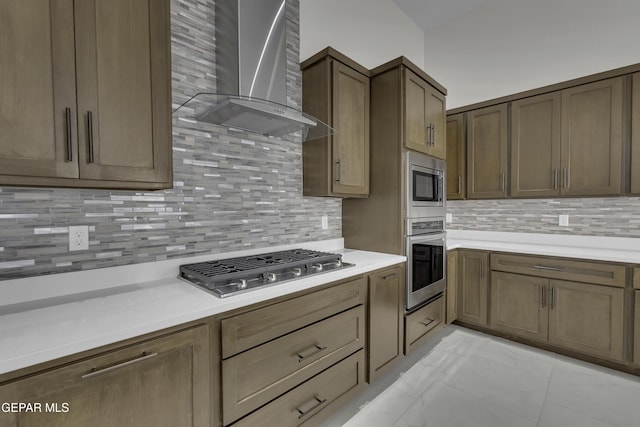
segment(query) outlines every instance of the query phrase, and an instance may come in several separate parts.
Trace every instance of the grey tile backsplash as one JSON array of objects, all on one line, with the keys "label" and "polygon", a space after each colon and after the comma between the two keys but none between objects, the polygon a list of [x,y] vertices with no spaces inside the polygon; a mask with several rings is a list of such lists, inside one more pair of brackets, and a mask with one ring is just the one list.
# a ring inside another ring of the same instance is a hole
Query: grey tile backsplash
[{"label": "grey tile backsplash", "polygon": [[[129,191],[0,187],[0,279],[82,270],[242,249],[336,238],[341,237],[341,200],[302,197],[302,148],[299,137],[272,139],[205,124],[195,124],[174,118],[173,128],[174,189],[145,193]],[[214,20],[214,0],[172,0],[172,79],[174,108],[198,91],[215,91]],[[301,102],[301,74],[299,68],[299,6],[297,0],[287,0],[287,12],[288,104],[299,109]],[[68,225],[88,225],[90,229],[90,247],[88,251],[68,252]],[[321,215],[329,216],[329,229],[321,230]]]},{"label": "grey tile backsplash", "polygon": [[[453,222],[446,225],[448,229],[483,230],[515,232],[562,234],[622,237],[640,238],[640,198],[628,197],[618,197],[614,198],[586,198],[483,200],[447,201],[447,212],[453,215]],[[560,213],[569,215],[569,227],[559,227],[558,221]]]}]

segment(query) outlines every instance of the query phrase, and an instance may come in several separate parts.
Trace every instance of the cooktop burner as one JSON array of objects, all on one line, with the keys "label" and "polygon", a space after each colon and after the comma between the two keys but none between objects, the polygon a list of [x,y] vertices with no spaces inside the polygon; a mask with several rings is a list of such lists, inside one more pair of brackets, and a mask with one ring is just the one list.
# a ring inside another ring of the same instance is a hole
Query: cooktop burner
[{"label": "cooktop burner", "polygon": [[294,249],[284,251],[198,263],[180,265],[180,273],[178,277],[188,282],[204,288],[221,298],[257,288],[310,275],[352,266],[354,264],[342,263],[342,254],[327,253],[304,249]]}]

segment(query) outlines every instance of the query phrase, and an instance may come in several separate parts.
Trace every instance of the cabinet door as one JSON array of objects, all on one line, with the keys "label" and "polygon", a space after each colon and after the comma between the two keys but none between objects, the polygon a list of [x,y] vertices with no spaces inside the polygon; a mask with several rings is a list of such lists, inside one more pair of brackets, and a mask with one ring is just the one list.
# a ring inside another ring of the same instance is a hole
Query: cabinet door
[{"label": "cabinet door", "polygon": [[333,192],[339,194],[367,195],[369,191],[369,112],[370,108],[369,95],[369,78],[347,66],[333,59],[332,64],[333,93],[332,112],[332,123],[337,132],[332,136],[333,142],[333,163],[335,167],[333,179]]},{"label": "cabinet door", "polygon": [[631,193],[640,194],[640,73],[635,73],[633,76],[632,89],[632,123],[631,136],[632,140],[631,153]]},{"label": "cabinet door", "polygon": [[169,184],[171,179],[170,49],[169,0],[120,0],[104,1],[86,0],[75,2],[77,57],[78,118],[80,177],[86,179],[138,182],[165,182]]},{"label": "cabinet door", "polygon": [[459,251],[459,261],[460,265],[459,270],[458,306],[457,315],[460,320],[481,325],[487,325],[488,274],[488,253],[477,251]]},{"label": "cabinet door", "polygon": [[447,199],[452,200],[464,199],[466,183],[465,156],[464,116],[462,113],[447,117],[446,153]]},{"label": "cabinet door", "polygon": [[[109,353],[38,375],[19,380],[0,387],[0,402],[15,402],[41,403],[43,412],[0,414],[0,425],[15,427],[60,427],[113,426],[132,427],[141,425],[174,427],[179,426],[206,427],[212,424],[210,384],[210,358],[208,342],[208,327],[203,326]],[[46,404],[57,404],[58,413],[45,412]],[[68,404],[66,413],[64,403]]]},{"label": "cabinet door", "polygon": [[369,381],[371,382],[383,368],[402,356],[403,320],[403,303],[402,299],[404,282],[402,266],[382,271],[369,276]]},{"label": "cabinet door", "polygon": [[561,195],[603,195],[620,194],[622,190],[622,141],[623,119],[623,77],[612,79],[584,85],[562,91],[562,146],[561,150],[562,178]]},{"label": "cabinet door", "polygon": [[623,361],[623,303],[624,289],[574,282],[550,280],[549,323],[549,343],[575,350],[594,356],[619,361]]},{"label": "cabinet door", "polygon": [[73,5],[73,0],[45,0],[37,2],[0,1],[0,184],[3,175],[78,178],[77,154],[76,111]]},{"label": "cabinet door", "polygon": [[436,157],[445,159],[446,149],[445,96],[438,91],[410,70],[404,68],[405,92],[405,147],[417,151]]},{"label": "cabinet door", "polygon": [[493,271],[491,275],[491,327],[497,330],[516,335],[541,341],[547,341],[548,318],[547,289],[547,279],[531,276],[519,275]]},{"label": "cabinet door", "polygon": [[634,291],[635,297],[635,306],[634,327],[634,331],[633,340],[634,344],[633,357],[633,363],[640,366],[640,290]]},{"label": "cabinet door", "polygon": [[488,107],[467,113],[467,197],[472,199],[489,198],[503,198],[507,196],[507,104],[501,104],[496,106]]},{"label": "cabinet door", "polygon": [[447,283],[446,294],[446,323],[448,324],[457,319],[457,305],[458,283],[458,251],[447,251],[447,272],[446,279]]},{"label": "cabinet door", "polygon": [[515,197],[522,197],[559,196],[561,117],[561,92],[555,92],[512,102],[511,114],[511,195]]}]

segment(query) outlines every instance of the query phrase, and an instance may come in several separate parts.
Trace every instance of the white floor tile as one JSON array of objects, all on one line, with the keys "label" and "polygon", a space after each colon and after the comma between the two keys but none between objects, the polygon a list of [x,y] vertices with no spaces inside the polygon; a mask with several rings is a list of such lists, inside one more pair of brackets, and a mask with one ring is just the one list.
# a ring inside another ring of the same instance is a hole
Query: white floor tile
[{"label": "white floor tile", "polygon": [[554,353],[549,352],[499,338],[493,337],[482,341],[476,348],[477,354],[489,359],[528,373],[549,377],[551,373],[556,357]]},{"label": "white floor tile", "polygon": [[554,403],[546,402],[543,408],[542,414],[537,427],[610,427],[610,424],[604,421],[593,418],[569,408],[564,407]]},{"label": "white floor tile", "polygon": [[[443,383],[435,383],[419,400],[415,402],[392,427],[521,427],[535,427],[536,423],[504,410],[500,407],[487,402],[458,389],[449,386]],[[384,424],[371,424],[370,426],[382,427]]]},{"label": "white floor tile", "polygon": [[392,426],[400,417],[413,403],[416,399],[416,397],[392,385],[379,395],[372,401],[363,406],[359,413],[348,421],[344,426],[351,427]]}]

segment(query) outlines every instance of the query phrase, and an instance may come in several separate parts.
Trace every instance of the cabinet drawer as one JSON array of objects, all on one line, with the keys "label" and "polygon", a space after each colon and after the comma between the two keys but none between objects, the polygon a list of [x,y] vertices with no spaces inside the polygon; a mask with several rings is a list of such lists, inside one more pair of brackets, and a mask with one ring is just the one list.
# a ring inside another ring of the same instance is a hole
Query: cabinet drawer
[{"label": "cabinet drawer", "polygon": [[237,422],[233,426],[244,427],[274,426],[283,427],[316,424],[317,419],[314,419],[318,412],[343,396],[347,398],[352,393],[359,391],[364,385],[364,350],[361,350],[347,358],[292,390],[255,412]]},{"label": "cabinet drawer", "polygon": [[444,298],[440,297],[427,305],[405,317],[405,353],[407,353],[417,345],[421,343],[420,339],[427,334],[443,324],[444,302]]},{"label": "cabinet drawer", "polygon": [[244,313],[221,321],[222,345],[222,356],[224,360],[233,355],[264,343],[328,317],[364,303],[366,294],[365,282],[363,276],[345,283]]},{"label": "cabinet drawer", "polygon": [[640,268],[635,267],[633,273],[633,285],[635,289],[640,289]]},{"label": "cabinet drawer", "polygon": [[277,397],[363,347],[364,343],[364,306],[359,306],[352,309],[227,359],[222,364],[223,403],[224,425],[228,424]]},{"label": "cabinet drawer", "polygon": [[504,254],[491,254],[491,269],[495,270],[549,278],[590,283],[619,287],[624,287],[626,279],[626,268],[622,265],[592,261],[582,261],[533,256]]}]

